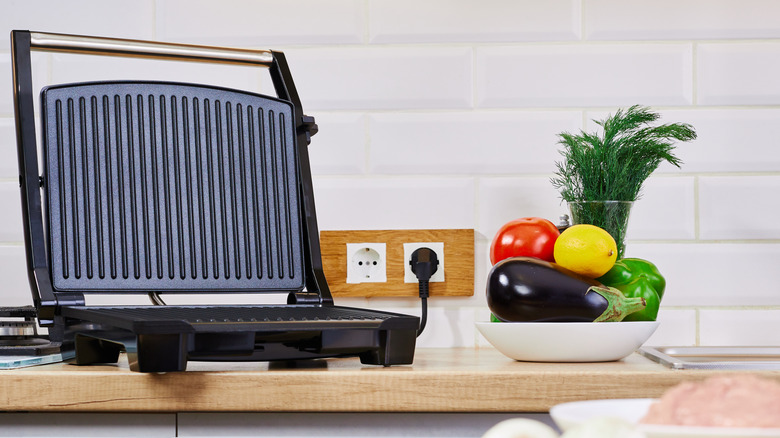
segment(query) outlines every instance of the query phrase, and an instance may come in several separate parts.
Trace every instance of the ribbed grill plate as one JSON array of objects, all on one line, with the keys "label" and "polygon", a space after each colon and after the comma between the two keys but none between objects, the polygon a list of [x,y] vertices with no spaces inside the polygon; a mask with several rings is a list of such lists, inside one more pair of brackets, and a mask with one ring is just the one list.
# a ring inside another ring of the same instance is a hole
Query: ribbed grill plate
[{"label": "ribbed grill plate", "polygon": [[[277,321],[304,321],[327,320],[341,321],[354,320],[381,320],[388,319],[389,315],[376,311],[338,307],[300,306],[289,305],[277,306],[144,306],[122,307],[81,307],[80,309],[97,312],[113,318],[138,321],[181,320],[191,323],[248,322]],[[79,309],[79,307],[69,307],[69,309]]]},{"label": "ribbed grill plate", "polygon": [[289,103],[264,96],[216,88],[183,84],[110,82],[49,87],[42,92],[44,117],[46,188],[53,283],[56,290],[103,291],[173,290],[201,291],[244,290],[298,290],[304,287],[300,216],[292,108]]},{"label": "ribbed grill plate", "polygon": [[197,331],[233,331],[304,330],[316,330],[346,328],[377,328],[386,320],[400,316],[383,312],[345,307],[325,307],[306,305],[281,305],[277,306],[151,306],[125,307],[81,307],[71,306],[62,308],[64,316],[105,324],[134,331],[141,325],[152,327],[152,331],[162,331],[173,324],[181,329],[177,322],[185,323]]}]

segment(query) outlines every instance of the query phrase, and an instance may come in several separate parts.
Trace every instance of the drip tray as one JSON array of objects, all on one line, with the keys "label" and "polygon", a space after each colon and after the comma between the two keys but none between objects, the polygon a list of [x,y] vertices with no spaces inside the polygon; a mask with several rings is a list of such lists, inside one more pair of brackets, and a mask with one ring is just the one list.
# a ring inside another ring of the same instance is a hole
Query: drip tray
[{"label": "drip tray", "polygon": [[708,347],[697,346],[693,347],[642,347],[637,351],[642,355],[672,369],[699,369],[722,370],[780,370],[780,347]]}]

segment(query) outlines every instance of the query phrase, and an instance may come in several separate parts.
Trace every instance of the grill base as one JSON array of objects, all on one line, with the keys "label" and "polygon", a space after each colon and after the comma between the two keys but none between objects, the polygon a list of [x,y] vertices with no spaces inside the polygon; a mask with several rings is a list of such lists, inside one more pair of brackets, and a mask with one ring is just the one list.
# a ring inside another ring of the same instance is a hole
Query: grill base
[{"label": "grill base", "polygon": [[120,352],[126,351],[131,370],[145,372],[186,371],[187,361],[267,361],[309,359],[332,357],[359,357],[363,364],[387,365],[412,364],[419,318],[400,314],[335,306],[303,305],[279,306],[202,306],[188,307],[166,306],[114,307],[63,307],[63,316],[90,326],[90,330],[76,333],[76,364],[112,363],[118,361]]}]

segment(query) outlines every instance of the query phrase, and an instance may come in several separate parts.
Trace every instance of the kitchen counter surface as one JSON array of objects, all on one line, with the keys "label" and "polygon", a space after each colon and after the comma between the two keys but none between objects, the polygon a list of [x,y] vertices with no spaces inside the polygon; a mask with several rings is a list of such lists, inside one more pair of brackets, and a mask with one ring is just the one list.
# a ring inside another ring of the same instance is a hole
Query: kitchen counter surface
[{"label": "kitchen counter surface", "polygon": [[[83,366],[61,363],[0,372],[0,399],[5,411],[157,412],[211,411],[218,412],[317,411],[340,412],[544,412],[557,403],[588,399],[657,397],[666,389],[684,380],[702,379],[718,372],[699,370],[670,370],[637,354],[617,362],[597,363],[528,363],[511,360],[490,347],[479,349],[417,349],[414,365],[385,367],[363,365],[355,358],[276,363],[224,363],[190,362],[186,373],[144,374],[129,371],[126,360],[121,357],[118,365]],[[780,371],[759,372],[780,379]]]}]

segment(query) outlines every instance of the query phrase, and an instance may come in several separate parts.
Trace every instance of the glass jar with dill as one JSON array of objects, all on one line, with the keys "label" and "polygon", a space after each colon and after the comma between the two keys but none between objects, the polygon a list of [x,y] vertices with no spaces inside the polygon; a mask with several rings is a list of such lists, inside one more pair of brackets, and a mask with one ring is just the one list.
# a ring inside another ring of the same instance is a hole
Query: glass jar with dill
[{"label": "glass jar with dill", "polygon": [[674,155],[675,141],[690,141],[697,137],[692,125],[681,123],[663,124],[656,126],[650,125],[661,117],[647,107],[636,105],[626,109],[621,109],[599,121],[595,121],[601,128],[600,133],[590,133],[583,131],[576,135],[566,132],[559,134],[563,160],[556,163],[556,174],[551,180],[554,187],[560,191],[562,199],[569,204],[573,223],[586,223],[598,226],[609,232],[616,241],[618,250],[618,259],[623,257],[625,246],[625,236],[631,205],[640,197],[643,183],[664,160],[680,168],[681,160]]}]

